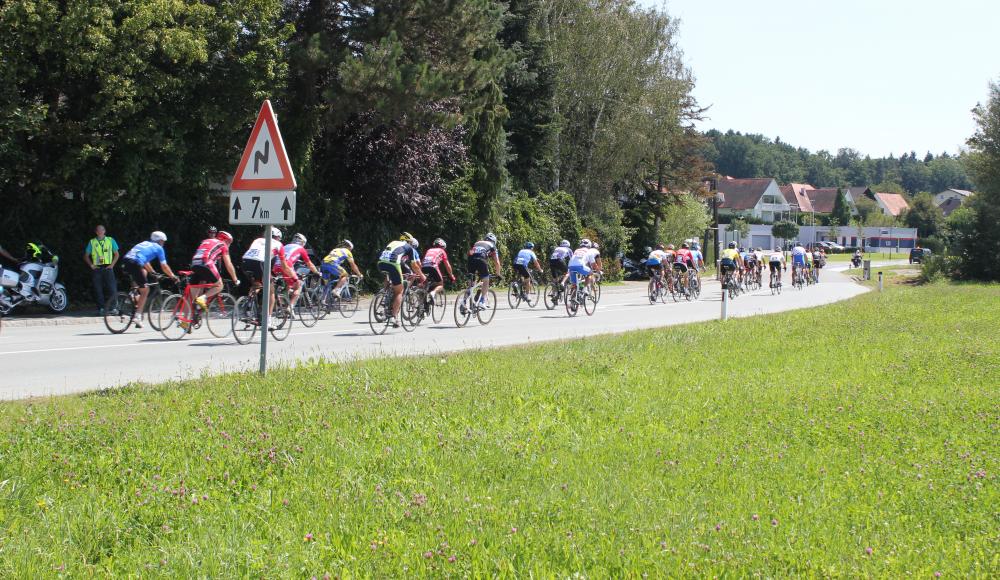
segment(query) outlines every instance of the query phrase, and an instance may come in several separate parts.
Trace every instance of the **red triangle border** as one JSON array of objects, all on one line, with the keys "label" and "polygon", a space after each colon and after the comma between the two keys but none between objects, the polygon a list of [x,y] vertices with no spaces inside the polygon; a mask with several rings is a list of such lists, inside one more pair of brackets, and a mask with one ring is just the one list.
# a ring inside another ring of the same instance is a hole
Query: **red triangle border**
[{"label": "red triangle border", "polygon": [[[269,100],[265,100],[261,107],[254,126],[236,171],[231,182],[231,189],[236,191],[261,190],[294,190],[297,186],[295,179],[288,161],[283,139],[278,129],[276,120]],[[268,179],[242,179],[241,177],[252,156],[253,148],[260,131],[265,124],[274,142],[277,161],[283,177]]]}]

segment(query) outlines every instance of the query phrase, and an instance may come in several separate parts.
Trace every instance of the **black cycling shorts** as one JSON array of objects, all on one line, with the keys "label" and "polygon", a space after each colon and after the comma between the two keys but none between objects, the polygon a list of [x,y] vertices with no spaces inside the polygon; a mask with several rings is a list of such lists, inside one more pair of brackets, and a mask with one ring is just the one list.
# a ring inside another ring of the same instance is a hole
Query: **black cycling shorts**
[{"label": "black cycling shorts", "polygon": [[403,284],[402,270],[400,265],[386,262],[378,262],[378,270],[388,275],[391,285],[396,286]]},{"label": "black cycling shorts", "polygon": [[443,278],[438,268],[431,266],[422,266],[422,271],[429,281],[431,283],[429,287],[433,288],[439,284],[443,283]]},{"label": "black cycling shorts", "polygon": [[721,260],[720,264],[722,271],[734,271],[736,268],[736,263],[731,259],[725,258]]},{"label": "black cycling shorts", "polygon": [[145,286],[147,282],[147,272],[144,267],[132,260],[124,259],[122,262],[124,270],[131,280],[133,284],[140,288]]},{"label": "black cycling shorts", "polygon": [[673,264],[673,269],[679,271],[683,273],[685,273],[689,270],[687,264],[682,263],[678,262]]},{"label": "black cycling shorts", "polygon": [[550,268],[553,278],[564,276],[568,271],[568,267],[566,262],[562,260],[558,259],[550,259],[549,264]]},{"label": "black cycling shorts", "polygon": [[263,282],[264,278],[264,262],[250,259],[244,259],[242,263],[244,272],[247,277],[252,283],[259,282]]},{"label": "black cycling shorts", "polygon": [[770,261],[769,264],[769,269],[771,273],[778,271],[781,269],[781,262],[779,261]]},{"label": "black cycling shorts", "polygon": [[490,274],[488,265],[485,259],[473,256],[469,256],[467,263],[467,269],[470,274],[475,274],[480,279],[488,278]]},{"label": "black cycling shorts", "polygon": [[514,271],[522,277],[525,278],[530,278],[530,273],[528,269],[525,265],[514,264]]},{"label": "black cycling shorts", "polygon": [[219,276],[209,267],[202,265],[195,265],[191,267],[192,273],[190,279],[190,283],[195,284],[214,284],[220,280]]},{"label": "black cycling shorts", "polygon": [[813,263],[813,267],[817,269],[821,269],[822,267],[822,263],[823,262],[814,260]]}]

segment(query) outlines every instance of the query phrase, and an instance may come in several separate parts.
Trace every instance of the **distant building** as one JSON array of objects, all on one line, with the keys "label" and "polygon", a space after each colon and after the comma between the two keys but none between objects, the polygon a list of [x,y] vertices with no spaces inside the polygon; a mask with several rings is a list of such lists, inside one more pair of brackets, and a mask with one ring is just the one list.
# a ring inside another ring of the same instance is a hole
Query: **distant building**
[{"label": "distant building", "polygon": [[948,198],[942,203],[938,206],[942,211],[943,215],[946,217],[962,206],[964,202],[963,198]]},{"label": "distant building", "polygon": [[769,223],[780,220],[782,216],[789,213],[791,208],[774,178],[760,178],[738,179],[726,178],[718,180],[717,187],[718,191],[724,195],[725,199],[719,207],[720,216],[728,216],[732,217],[751,216]]},{"label": "distant building", "polygon": [[874,200],[885,215],[889,215],[897,218],[903,211],[909,209],[909,205],[903,195],[894,193],[887,193],[873,192]]},{"label": "distant building", "polygon": [[948,199],[960,201],[959,206],[969,197],[974,194],[971,191],[955,189],[947,189],[935,195],[933,199],[935,205],[941,207]]},{"label": "distant building", "polygon": [[790,183],[779,188],[785,198],[787,203],[794,208],[797,208],[799,212],[808,213],[813,211],[812,205],[807,193],[815,189],[811,184]]}]

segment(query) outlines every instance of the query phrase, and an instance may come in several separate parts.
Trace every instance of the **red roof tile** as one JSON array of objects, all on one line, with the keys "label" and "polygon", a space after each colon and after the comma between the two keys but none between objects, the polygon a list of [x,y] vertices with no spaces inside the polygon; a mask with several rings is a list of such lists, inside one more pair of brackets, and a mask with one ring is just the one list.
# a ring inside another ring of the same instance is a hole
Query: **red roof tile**
[{"label": "red roof tile", "polygon": [[832,213],[836,200],[838,188],[821,188],[805,192],[811,201],[813,211],[820,213]]},{"label": "red roof tile", "polygon": [[740,211],[753,209],[773,180],[772,178],[727,179],[719,180],[717,186],[719,191],[725,195],[725,201],[718,207]]},{"label": "red roof tile", "polygon": [[902,195],[894,193],[884,193],[876,192],[874,194],[882,207],[891,215],[895,216],[899,216],[902,211],[908,209],[909,207],[908,203]]},{"label": "red roof tile", "polygon": [[798,206],[800,212],[809,212],[813,211],[812,203],[808,197],[807,192],[816,189],[809,184],[790,183],[779,188],[787,202]]}]

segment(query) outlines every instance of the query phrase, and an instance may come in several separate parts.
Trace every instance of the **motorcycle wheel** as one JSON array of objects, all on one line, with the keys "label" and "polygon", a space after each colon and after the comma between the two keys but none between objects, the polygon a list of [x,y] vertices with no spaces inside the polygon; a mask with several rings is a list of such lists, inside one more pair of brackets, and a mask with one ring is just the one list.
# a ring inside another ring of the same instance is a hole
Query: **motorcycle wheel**
[{"label": "motorcycle wheel", "polygon": [[55,287],[49,297],[49,303],[48,305],[50,310],[55,313],[61,313],[66,310],[68,303],[68,295],[65,289],[60,287]]}]

